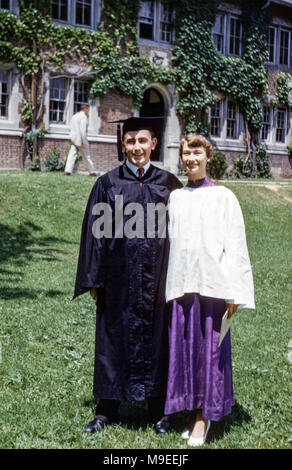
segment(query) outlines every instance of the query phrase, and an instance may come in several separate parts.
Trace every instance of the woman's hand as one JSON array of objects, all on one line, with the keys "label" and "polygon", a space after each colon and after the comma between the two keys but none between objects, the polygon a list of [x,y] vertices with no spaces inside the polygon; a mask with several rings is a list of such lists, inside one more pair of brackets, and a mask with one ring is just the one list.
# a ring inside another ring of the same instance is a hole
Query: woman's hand
[{"label": "woman's hand", "polygon": [[239,304],[232,304],[226,303],[226,307],[228,311],[227,317],[230,318],[231,318],[232,315],[237,311],[238,305]]},{"label": "woman's hand", "polygon": [[90,294],[93,299],[94,299],[96,304],[97,304],[97,298],[98,300],[97,295],[97,289],[95,288],[91,288],[90,290]]}]

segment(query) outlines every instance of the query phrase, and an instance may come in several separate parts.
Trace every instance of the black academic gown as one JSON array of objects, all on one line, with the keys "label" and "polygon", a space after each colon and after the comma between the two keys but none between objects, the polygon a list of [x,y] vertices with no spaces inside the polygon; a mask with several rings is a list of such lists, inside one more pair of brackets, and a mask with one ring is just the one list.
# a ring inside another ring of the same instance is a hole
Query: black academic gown
[{"label": "black academic gown", "polygon": [[[117,230],[115,224],[115,196],[123,196],[123,211],[129,203],[139,202],[144,208],[145,234],[147,230],[146,225],[147,203],[167,203],[170,192],[182,186],[179,180],[172,174],[151,165],[142,180],[142,188],[138,179],[124,163],[119,167],[105,174],[97,180],[91,192],[83,222],[74,298],[94,287],[98,289],[98,300],[97,304],[94,385],[93,393],[96,398],[123,400],[143,400],[148,397],[163,396],[165,392],[167,375],[168,353],[167,319],[165,300],[165,285],[168,255],[168,240],[157,236],[157,219],[155,238],[114,238],[95,238],[92,233],[92,226],[98,216],[91,214],[96,203],[105,202],[112,207],[113,235]],[[123,224],[134,216],[134,211],[131,215],[123,215]]]}]

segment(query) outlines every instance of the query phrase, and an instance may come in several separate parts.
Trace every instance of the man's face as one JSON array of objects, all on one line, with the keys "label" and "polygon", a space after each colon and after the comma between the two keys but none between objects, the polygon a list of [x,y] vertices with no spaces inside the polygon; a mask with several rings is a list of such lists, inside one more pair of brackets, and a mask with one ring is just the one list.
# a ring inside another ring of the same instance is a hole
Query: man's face
[{"label": "man's face", "polygon": [[189,179],[198,179],[202,178],[206,176],[206,165],[210,160],[207,156],[206,149],[200,146],[196,147],[190,147],[186,141],[183,146],[182,157],[183,166],[188,174]]},{"label": "man's face", "polygon": [[87,117],[89,114],[89,108],[85,107],[84,109],[83,107],[83,111],[86,115]]},{"label": "man's face", "polygon": [[155,148],[157,143],[157,139],[152,137],[150,131],[146,130],[141,130],[137,131],[131,131],[127,132],[124,136],[123,143],[123,150],[126,152],[128,160],[133,164],[139,168],[143,167],[143,166],[149,162],[151,153]]}]

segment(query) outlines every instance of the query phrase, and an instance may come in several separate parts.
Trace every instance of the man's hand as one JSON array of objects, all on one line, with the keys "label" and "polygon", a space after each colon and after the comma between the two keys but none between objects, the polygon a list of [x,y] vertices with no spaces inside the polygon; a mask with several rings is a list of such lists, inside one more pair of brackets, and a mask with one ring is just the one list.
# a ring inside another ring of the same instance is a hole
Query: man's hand
[{"label": "man's hand", "polygon": [[232,304],[226,303],[226,307],[228,311],[227,317],[230,318],[231,318],[232,315],[237,311],[238,305],[239,304]]},{"label": "man's hand", "polygon": [[93,299],[94,299],[96,304],[97,304],[98,297],[97,296],[97,289],[95,288],[91,288],[90,290],[90,294]]},{"label": "man's hand", "polygon": [[86,146],[86,142],[82,142],[82,147],[85,148]]}]

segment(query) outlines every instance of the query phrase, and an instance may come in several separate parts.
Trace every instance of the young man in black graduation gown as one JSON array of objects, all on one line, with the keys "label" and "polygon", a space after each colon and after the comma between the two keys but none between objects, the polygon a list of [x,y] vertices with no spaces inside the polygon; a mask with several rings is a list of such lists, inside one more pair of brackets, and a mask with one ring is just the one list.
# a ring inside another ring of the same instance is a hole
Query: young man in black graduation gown
[{"label": "young man in black graduation gown", "polygon": [[[168,239],[157,232],[162,229],[156,217],[155,226],[155,235],[147,233],[147,203],[163,203],[166,207],[170,192],[182,186],[179,180],[172,174],[150,164],[150,155],[157,143],[155,135],[155,121],[150,119],[130,118],[124,122],[122,141],[127,158],[124,164],[105,174],[96,181],[89,198],[83,222],[74,298],[89,290],[97,305],[94,380],[93,394],[99,401],[94,419],[85,427],[84,432],[97,432],[115,419],[121,401],[139,401],[147,399],[149,415],[157,433],[167,432],[170,427],[167,417],[163,417],[166,387],[168,355],[167,318],[165,300],[165,284],[168,255]],[[107,227],[98,220],[96,204],[106,203],[107,208],[99,213],[107,217]],[[133,225],[134,236],[129,237],[124,234],[127,223]],[[104,230],[105,236],[93,236],[95,222],[99,224],[100,231]],[[135,216],[140,218],[140,234],[135,237]],[[143,214],[132,209],[130,203],[138,203],[143,210]],[[144,230],[141,235],[141,217],[144,217]]]}]

